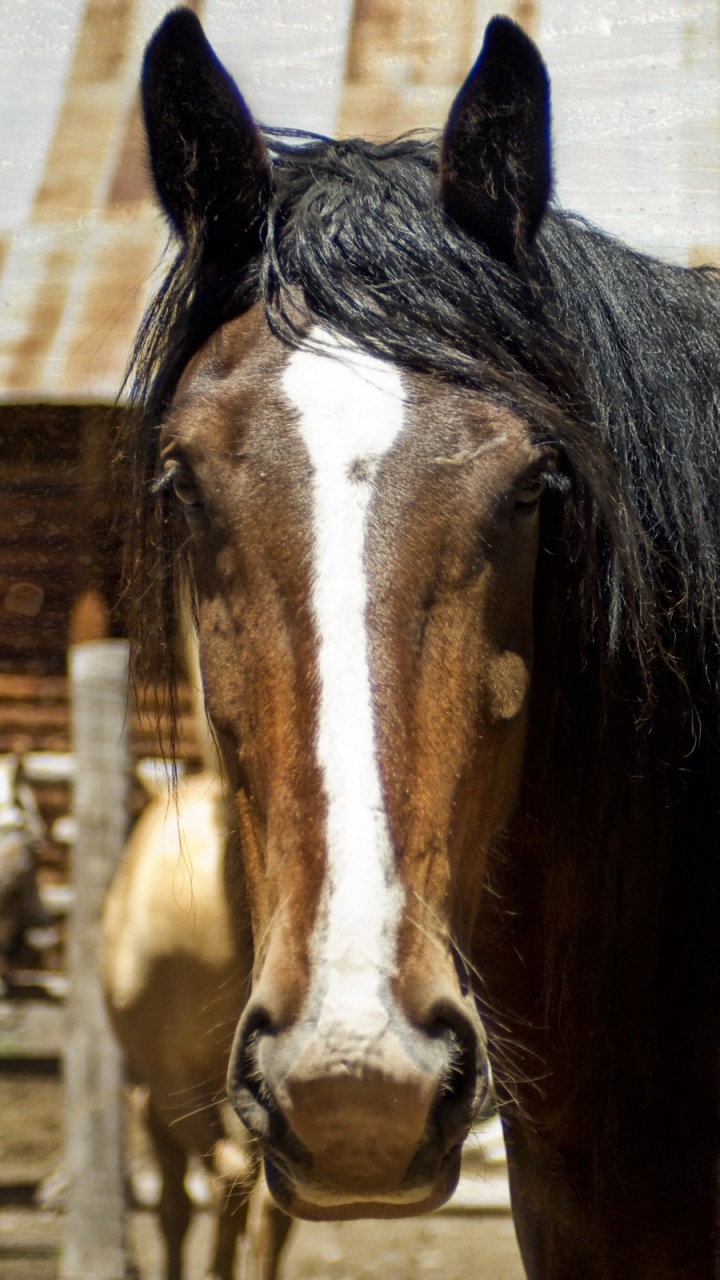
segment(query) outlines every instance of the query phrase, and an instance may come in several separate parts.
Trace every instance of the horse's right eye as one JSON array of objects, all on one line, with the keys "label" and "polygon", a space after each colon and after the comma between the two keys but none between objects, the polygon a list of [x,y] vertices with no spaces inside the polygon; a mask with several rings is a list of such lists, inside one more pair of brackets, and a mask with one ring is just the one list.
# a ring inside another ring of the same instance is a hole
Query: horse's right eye
[{"label": "horse's right eye", "polygon": [[182,505],[187,518],[192,519],[198,514],[204,512],[204,504],[197,484],[191,472],[186,466],[174,459],[168,459],[165,463],[165,476],[175,495]]}]

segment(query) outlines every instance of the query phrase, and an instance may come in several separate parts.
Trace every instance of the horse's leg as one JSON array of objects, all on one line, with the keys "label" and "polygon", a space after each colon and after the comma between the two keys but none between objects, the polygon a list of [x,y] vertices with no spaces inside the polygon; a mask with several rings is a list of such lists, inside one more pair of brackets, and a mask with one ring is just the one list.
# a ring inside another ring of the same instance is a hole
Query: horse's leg
[{"label": "horse's leg", "polygon": [[205,1280],[233,1280],[237,1241],[239,1236],[244,1233],[247,1215],[247,1206],[227,1196],[218,1213],[212,1267]]},{"label": "horse's leg", "polygon": [[232,1189],[225,1186],[218,1188],[222,1201],[218,1208],[217,1220],[212,1265],[206,1280],[233,1280],[237,1242],[239,1237],[245,1233],[248,1211],[247,1196],[232,1194]]},{"label": "horse's leg", "polygon": [[292,1224],[292,1219],[277,1206],[267,1188],[264,1175],[260,1172],[252,1198],[249,1217],[247,1258],[248,1262],[247,1280],[275,1280],[277,1273],[280,1256]]},{"label": "horse's leg", "polygon": [[[292,1219],[270,1200],[269,1194],[265,1192],[266,1200],[260,1230],[260,1249],[257,1273],[253,1280],[275,1280],[279,1264],[280,1257],[292,1225]],[[251,1238],[250,1248],[252,1251],[253,1243]]]},{"label": "horse's leg", "polygon": [[205,1280],[233,1280],[237,1241],[246,1231],[251,1190],[256,1172],[256,1165],[241,1145],[231,1138],[223,1138],[216,1142],[211,1155],[205,1160],[212,1182],[217,1215],[217,1221],[212,1266]]},{"label": "horse's leg", "polygon": [[166,1280],[182,1280],[182,1246],[191,1218],[191,1203],[184,1184],[187,1162],[187,1155],[157,1114],[151,1099],[147,1111],[147,1123],[161,1170],[162,1183],[159,1215],[166,1248]]}]

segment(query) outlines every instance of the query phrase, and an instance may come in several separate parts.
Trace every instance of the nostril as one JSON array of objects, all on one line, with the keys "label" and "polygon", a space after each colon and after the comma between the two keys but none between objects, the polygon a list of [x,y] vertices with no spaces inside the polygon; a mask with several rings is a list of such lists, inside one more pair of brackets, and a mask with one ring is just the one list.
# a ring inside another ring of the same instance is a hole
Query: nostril
[{"label": "nostril", "polygon": [[270,1158],[280,1168],[289,1157],[296,1166],[307,1165],[308,1155],[291,1131],[274,1094],[272,1083],[267,1078],[261,1062],[261,1048],[267,1041],[274,1047],[278,1034],[277,1023],[263,1003],[256,1001],[247,1008],[237,1028],[229,1065],[227,1081],[229,1098],[237,1114],[252,1136],[261,1142],[264,1155]]},{"label": "nostril", "polygon": [[470,1126],[486,1097],[488,1086],[488,1070],[481,1036],[470,1017],[452,1001],[442,1001],[435,1005],[427,1029],[428,1035],[443,1041],[446,1050],[447,1064],[435,1108],[435,1119],[448,1140],[457,1139],[457,1131]]},{"label": "nostril", "polygon": [[228,1072],[228,1092],[233,1105],[247,1127],[257,1136],[262,1136],[267,1126],[269,1112],[273,1105],[273,1098],[264,1078],[259,1059],[259,1043],[263,1037],[272,1034],[272,1024],[268,1011],[260,1004],[256,1004],[247,1010],[237,1029]]}]

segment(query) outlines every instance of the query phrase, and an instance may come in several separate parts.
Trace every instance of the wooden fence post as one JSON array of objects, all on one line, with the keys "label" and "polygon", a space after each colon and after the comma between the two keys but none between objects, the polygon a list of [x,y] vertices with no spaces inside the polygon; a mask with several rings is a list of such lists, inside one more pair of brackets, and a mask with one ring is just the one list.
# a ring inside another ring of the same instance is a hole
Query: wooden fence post
[{"label": "wooden fence post", "polygon": [[97,963],[102,903],[127,834],[127,796],[129,773],[127,730],[128,646],[124,641],[106,640],[76,645],[70,651],[70,686],[76,774],[74,808],[77,832],[72,861],[74,896],[69,943],[68,1033],[64,1058],[65,1090],[67,1193],[65,1239],[60,1280],[123,1280],[125,1273],[124,1209],[125,1203],[122,1164],[122,1060],[108,1023],[102,999]]}]

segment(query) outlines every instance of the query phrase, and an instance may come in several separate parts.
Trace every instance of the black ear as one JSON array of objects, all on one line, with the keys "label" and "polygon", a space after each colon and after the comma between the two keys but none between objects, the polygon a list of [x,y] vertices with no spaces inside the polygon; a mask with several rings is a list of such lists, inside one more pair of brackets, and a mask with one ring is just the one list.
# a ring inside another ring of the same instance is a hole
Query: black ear
[{"label": "black ear", "polygon": [[214,54],[194,13],[184,8],[169,13],[148,45],[143,63],[141,91],[153,178],[158,196],[175,230],[187,242],[202,242],[206,259],[230,265],[257,252],[259,231],[267,204],[269,169],[263,141],[236,86]]},{"label": "black ear", "polygon": [[452,106],[442,140],[439,181],[441,198],[450,216],[468,233],[485,244],[495,255],[512,265],[518,265],[531,245],[548,202],[551,186],[549,83],[547,73],[536,47],[517,25],[506,17],[495,17],[488,25],[481,53]]}]

